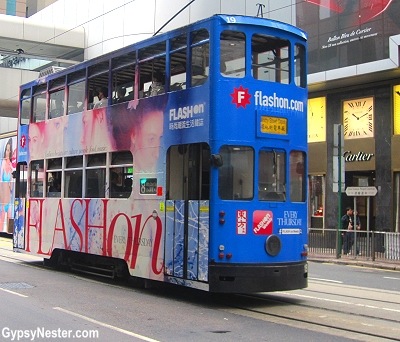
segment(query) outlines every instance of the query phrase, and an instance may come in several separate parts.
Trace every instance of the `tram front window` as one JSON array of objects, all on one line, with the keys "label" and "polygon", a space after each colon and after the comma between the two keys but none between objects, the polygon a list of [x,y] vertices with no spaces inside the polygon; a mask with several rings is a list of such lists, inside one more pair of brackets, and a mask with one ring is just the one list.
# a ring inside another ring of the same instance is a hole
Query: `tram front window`
[{"label": "tram front window", "polygon": [[226,145],[221,147],[220,152],[222,158],[223,164],[219,169],[219,176],[218,193],[220,198],[224,200],[249,200],[253,199],[254,193],[253,183],[254,175],[254,151],[252,147],[244,146],[228,146]]},{"label": "tram front window", "polygon": [[271,150],[269,151],[263,150],[259,152],[258,175],[258,199],[261,201],[276,201],[281,202],[286,200],[286,153],[282,151]]}]

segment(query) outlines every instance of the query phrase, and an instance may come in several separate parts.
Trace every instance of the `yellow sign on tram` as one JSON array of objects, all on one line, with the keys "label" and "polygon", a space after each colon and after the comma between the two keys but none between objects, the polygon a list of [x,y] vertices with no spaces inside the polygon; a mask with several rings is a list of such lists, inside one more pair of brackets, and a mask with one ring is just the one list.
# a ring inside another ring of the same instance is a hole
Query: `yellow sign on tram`
[{"label": "yellow sign on tram", "polygon": [[284,118],[265,116],[261,116],[261,131],[262,133],[283,134],[287,134],[287,120],[288,119]]}]

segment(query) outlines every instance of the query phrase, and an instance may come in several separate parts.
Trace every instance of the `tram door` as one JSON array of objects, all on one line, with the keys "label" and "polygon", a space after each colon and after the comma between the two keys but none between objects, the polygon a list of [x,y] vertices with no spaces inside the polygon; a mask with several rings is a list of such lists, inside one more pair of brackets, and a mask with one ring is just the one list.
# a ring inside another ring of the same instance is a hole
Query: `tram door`
[{"label": "tram door", "polygon": [[204,143],[197,144],[190,144],[171,146],[167,153],[166,199],[165,252],[165,274],[171,276],[189,280],[208,281],[209,218],[210,176],[210,147]]},{"label": "tram door", "polygon": [[16,168],[15,194],[14,217],[13,247],[18,248],[25,249],[25,234],[24,223],[26,219],[26,203],[27,185],[28,167],[26,163],[19,163]]}]

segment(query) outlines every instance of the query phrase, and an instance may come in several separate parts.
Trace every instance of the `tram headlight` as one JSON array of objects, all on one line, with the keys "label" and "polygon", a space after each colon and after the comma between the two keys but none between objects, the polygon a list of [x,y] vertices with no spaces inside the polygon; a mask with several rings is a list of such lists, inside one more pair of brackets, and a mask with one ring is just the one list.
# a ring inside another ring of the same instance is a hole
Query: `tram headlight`
[{"label": "tram headlight", "polygon": [[271,235],[266,239],[265,244],[265,249],[268,254],[272,256],[274,256],[278,255],[281,250],[282,245],[281,241],[279,237],[275,235]]}]

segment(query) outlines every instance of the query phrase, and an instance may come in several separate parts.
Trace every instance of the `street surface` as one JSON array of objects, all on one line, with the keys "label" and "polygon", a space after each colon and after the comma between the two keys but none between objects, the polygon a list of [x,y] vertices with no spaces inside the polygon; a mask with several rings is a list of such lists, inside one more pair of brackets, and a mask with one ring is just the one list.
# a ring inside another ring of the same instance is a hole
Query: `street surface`
[{"label": "street surface", "polygon": [[339,265],[330,265],[311,262],[309,288],[297,291],[243,295],[230,295],[212,294],[174,286],[159,286],[144,289],[131,287],[124,281],[93,277],[76,273],[61,272],[44,266],[41,259],[11,251],[11,240],[0,239],[0,337],[0,341],[73,341],[280,341],[298,341],[300,335],[302,340],[313,341],[400,341],[400,273]]}]

